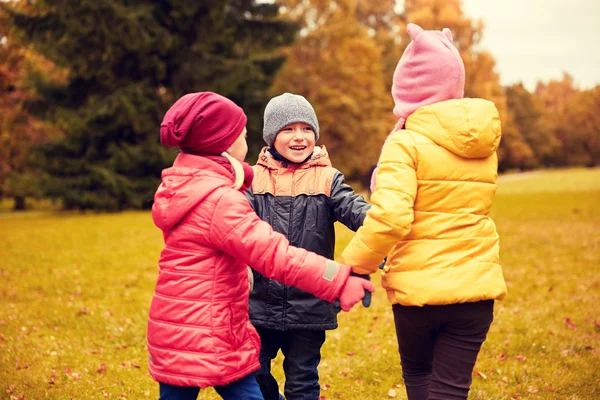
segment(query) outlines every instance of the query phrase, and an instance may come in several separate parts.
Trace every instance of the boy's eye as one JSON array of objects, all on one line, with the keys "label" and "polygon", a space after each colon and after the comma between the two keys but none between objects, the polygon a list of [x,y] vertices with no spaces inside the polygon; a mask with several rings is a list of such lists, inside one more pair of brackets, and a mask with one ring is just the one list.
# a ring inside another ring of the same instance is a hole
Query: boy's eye
[{"label": "boy's eye", "polygon": [[313,132],[313,129],[310,127],[304,127],[304,130],[307,131]]}]

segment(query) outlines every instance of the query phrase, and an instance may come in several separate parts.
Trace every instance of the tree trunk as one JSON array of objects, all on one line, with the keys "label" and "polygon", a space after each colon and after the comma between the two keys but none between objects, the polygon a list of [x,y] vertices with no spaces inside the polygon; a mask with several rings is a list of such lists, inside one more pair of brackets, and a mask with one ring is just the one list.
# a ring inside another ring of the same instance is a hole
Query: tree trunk
[{"label": "tree trunk", "polygon": [[14,205],[13,210],[16,211],[21,211],[26,209],[25,198],[24,196],[15,196],[14,199]]}]

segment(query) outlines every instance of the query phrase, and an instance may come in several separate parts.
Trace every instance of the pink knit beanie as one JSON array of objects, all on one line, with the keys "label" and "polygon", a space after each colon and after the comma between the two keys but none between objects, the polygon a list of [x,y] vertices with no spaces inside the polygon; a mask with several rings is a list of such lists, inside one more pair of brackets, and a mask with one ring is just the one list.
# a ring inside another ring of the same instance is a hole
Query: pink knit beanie
[{"label": "pink knit beanie", "polygon": [[174,103],[165,115],[160,128],[160,139],[162,144],[173,147],[179,147],[183,152],[197,155],[210,154],[218,155],[227,150],[240,135],[246,125],[247,118],[243,110],[232,101],[218,94],[210,92],[199,92],[185,95]]},{"label": "pink knit beanie", "polygon": [[411,40],[401,58],[394,72],[392,88],[392,94],[395,104],[394,113],[399,119],[395,130],[403,128],[406,120],[418,108],[446,100],[463,98],[464,94],[465,74],[464,64],[457,49],[453,46],[453,39],[451,31],[446,27],[441,31],[426,31],[417,25],[411,23],[406,27]]}]

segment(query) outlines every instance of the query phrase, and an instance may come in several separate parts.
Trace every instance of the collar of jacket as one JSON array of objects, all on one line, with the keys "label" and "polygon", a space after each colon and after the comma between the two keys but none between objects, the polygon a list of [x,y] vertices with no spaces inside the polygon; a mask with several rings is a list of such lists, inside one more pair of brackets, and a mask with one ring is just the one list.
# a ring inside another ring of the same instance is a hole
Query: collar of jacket
[{"label": "collar of jacket", "polygon": [[[228,178],[233,180],[233,175],[231,171],[223,165],[207,157],[185,153],[179,153],[173,163],[173,168],[180,171],[191,170],[207,171],[208,170],[215,172]],[[180,175],[186,175],[190,173],[183,173]]]},{"label": "collar of jacket", "polygon": [[332,166],[331,162],[329,158],[328,153],[324,145],[320,146],[315,146],[312,157],[302,164],[294,164],[276,160],[268,150],[267,152],[268,147],[263,147],[259,156],[256,164],[271,169],[307,169],[316,166]]}]

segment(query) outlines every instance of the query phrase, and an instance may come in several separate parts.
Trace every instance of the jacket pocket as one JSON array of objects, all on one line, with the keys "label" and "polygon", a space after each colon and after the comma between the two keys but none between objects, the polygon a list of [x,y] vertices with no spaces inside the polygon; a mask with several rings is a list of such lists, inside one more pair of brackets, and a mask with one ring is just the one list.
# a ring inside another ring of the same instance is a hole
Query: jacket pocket
[{"label": "jacket pocket", "polygon": [[306,213],[304,221],[304,230],[312,232],[318,232],[323,229],[326,224],[327,219],[326,218],[326,203],[322,202],[317,196],[312,196],[307,199],[308,203],[306,209]]}]

